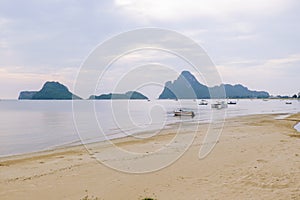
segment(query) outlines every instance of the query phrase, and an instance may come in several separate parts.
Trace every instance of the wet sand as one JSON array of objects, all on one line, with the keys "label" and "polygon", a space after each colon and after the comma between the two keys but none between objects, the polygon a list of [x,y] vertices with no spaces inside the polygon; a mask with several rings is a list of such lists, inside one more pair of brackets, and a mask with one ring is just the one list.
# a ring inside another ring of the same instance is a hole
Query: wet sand
[{"label": "wet sand", "polygon": [[[148,197],[159,200],[164,199],[286,199],[300,199],[300,134],[293,128],[296,123],[300,121],[300,114],[295,114],[283,119],[275,119],[277,115],[256,115],[227,119],[221,137],[212,152],[205,158],[200,160],[198,156],[200,148],[209,125],[205,124],[200,126],[192,146],[185,152],[183,156],[171,165],[158,171],[142,174],[133,174],[121,172],[110,168],[100,163],[96,158],[97,153],[109,152],[111,147],[104,143],[91,144],[86,148],[82,146],[64,148],[48,151],[4,158],[0,158],[0,199],[82,199],[88,195],[88,199],[127,199],[136,200]],[[123,149],[136,152],[149,152],[162,147],[172,140],[178,127],[174,125],[168,129],[164,130],[157,136],[142,140],[129,138],[114,140],[115,145]],[[122,157],[107,157],[121,166],[126,160]],[[187,134],[191,134],[191,130],[195,130],[195,125],[188,125],[185,129]],[[157,162],[163,161],[165,155],[158,155]],[[177,153],[179,146],[169,153]]]}]

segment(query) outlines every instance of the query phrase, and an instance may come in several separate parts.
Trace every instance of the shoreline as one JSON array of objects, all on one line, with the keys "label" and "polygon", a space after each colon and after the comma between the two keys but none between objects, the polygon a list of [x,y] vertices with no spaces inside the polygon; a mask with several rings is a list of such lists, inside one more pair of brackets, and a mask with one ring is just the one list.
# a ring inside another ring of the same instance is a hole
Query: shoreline
[{"label": "shoreline", "polygon": [[[77,148],[81,146],[105,143],[105,142],[109,140],[104,140],[92,142],[84,144],[82,144],[80,138],[79,139],[72,142],[64,143],[66,144],[57,145],[41,150],[22,153],[17,154],[0,156],[0,161],[3,160],[13,157],[23,157],[45,153],[46,154],[56,151],[60,151],[66,149],[73,148]],[[269,115],[273,115],[278,116],[273,119],[280,120],[284,120],[292,115],[298,114],[300,113],[278,113],[266,114],[260,113],[262,114],[252,114],[237,116],[229,117],[225,116],[224,120],[235,119],[233,118],[252,116]],[[199,125],[197,126],[205,125],[209,125],[209,122],[205,122],[195,123],[195,121],[185,121],[183,122],[173,122],[169,124],[165,124],[167,128],[163,128],[164,130],[171,129],[178,125],[182,123],[190,124],[191,126],[197,124]],[[141,136],[148,133],[154,131],[158,131],[156,130],[149,130],[141,132],[135,133],[130,136],[126,136],[117,138],[109,139],[112,141],[125,140],[129,139],[129,141],[131,137]],[[72,143],[77,143],[73,146]],[[294,127],[298,124],[296,123],[295,123]]]},{"label": "shoreline", "polygon": [[[104,143],[95,143],[87,146],[87,150],[84,146],[69,147],[43,152],[32,153],[25,155],[0,158],[0,198],[5,199],[30,199],[37,200],[47,197],[47,199],[82,199],[87,196],[91,199],[98,197],[98,199],[132,199],[140,200],[147,197],[159,200],[164,199],[273,199],[300,199],[300,138],[300,134],[293,128],[296,123],[300,121],[300,113],[290,115],[285,119],[275,119],[279,114],[263,114],[238,117],[227,119],[223,128],[223,132],[212,152],[205,159],[198,160],[199,148],[202,144],[209,124],[201,124],[194,141],[188,150],[176,161],[171,165],[154,172],[143,174],[134,174],[124,173],[110,168],[104,165],[96,159],[97,153],[108,153],[111,148]],[[113,141],[115,145],[129,151],[141,152],[150,151],[165,145],[174,138],[176,126],[168,130],[163,130],[161,134],[143,140],[128,138],[117,139]],[[111,161],[121,164],[128,161],[122,157],[108,157]],[[183,127],[185,134],[189,135],[194,128],[192,124]],[[164,154],[156,156],[156,163],[166,159]],[[180,146],[170,151],[170,155],[175,154]],[[119,192],[113,192],[117,187]]]},{"label": "shoreline", "polygon": [[[50,104],[41,102],[36,105],[36,103],[22,104],[7,104],[1,105],[7,113],[3,112],[2,114],[4,126],[2,128],[2,133],[3,139],[1,143],[1,157],[5,157],[15,155],[21,155],[21,154],[54,149],[66,146],[73,146],[82,143],[74,125],[74,120],[71,105],[61,102],[56,104],[54,101]],[[291,105],[286,105],[282,102],[266,103],[262,101],[251,101],[247,98],[245,101],[241,101],[236,105],[229,107],[226,112],[226,118],[254,114],[292,113],[299,112],[300,105],[297,101]],[[135,127],[130,125],[128,130],[124,134],[114,123],[110,112],[106,113],[110,119],[101,123],[104,133],[109,133],[108,138],[112,138],[123,137],[128,134],[132,134],[135,132],[145,131],[143,128]],[[100,134],[97,128],[97,123],[86,121],[83,119],[77,124],[86,124],[85,127],[90,127],[86,137],[83,142],[88,143],[105,140],[104,135]],[[204,123],[210,121],[211,110],[208,105],[207,107],[198,107],[196,118],[190,119],[194,123]],[[173,123],[177,121],[181,121],[181,119],[173,117],[171,113],[174,109],[178,107],[177,103],[167,101],[161,104],[165,106],[171,104],[165,118],[166,124]],[[146,113],[143,110],[142,115],[135,111],[133,116],[140,118],[138,121],[147,121]],[[144,126],[150,129],[158,127],[154,126]],[[56,119],[55,114],[58,114],[60,120]],[[19,113],[16,118],[12,113]],[[20,124],[20,126],[14,127],[14,124]],[[105,103],[98,106],[107,106]],[[20,141],[16,143],[15,138]],[[146,104],[151,107],[153,104]],[[83,112],[79,115],[85,115]],[[83,103],[83,107],[87,105]],[[83,131],[86,131],[83,126]],[[47,114],[43,114],[45,111]],[[87,137],[91,137],[89,140]]]},{"label": "shoreline", "polygon": [[[153,130],[149,130],[141,132],[132,134],[131,136],[126,136],[118,138],[115,138],[108,140],[97,141],[85,144],[81,143],[81,140],[76,141],[71,143],[77,143],[77,142],[82,144],[68,145],[70,144],[69,143],[61,145],[55,146],[52,148],[42,150],[23,153],[19,154],[4,156],[0,156],[0,167],[1,165],[1,161],[11,160],[18,159],[24,159],[37,156],[37,157],[42,156],[46,156],[51,154],[62,153],[66,151],[76,151],[83,147],[86,151],[87,148],[84,146],[103,146],[105,149],[105,145],[107,146],[106,142],[111,141],[113,142],[111,143],[116,143],[131,142],[132,139],[136,137],[146,135],[152,132]],[[300,124],[300,122],[290,116],[299,115],[300,115],[300,113],[273,113],[271,114],[255,114],[236,116],[226,118],[223,120],[233,120],[242,117],[258,117],[264,115],[274,116],[274,120],[282,120],[295,121],[295,124],[292,126],[297,132],[296,125]],[[206,122],[202,123],[196,123],[193,121],[186,121],[184,122],[178,122],[167,124],[167,128],[163,128],[162,130],[172,130],[176,127],[182,123],[186,123],[189,126],[207,126],[211,123]]]}]

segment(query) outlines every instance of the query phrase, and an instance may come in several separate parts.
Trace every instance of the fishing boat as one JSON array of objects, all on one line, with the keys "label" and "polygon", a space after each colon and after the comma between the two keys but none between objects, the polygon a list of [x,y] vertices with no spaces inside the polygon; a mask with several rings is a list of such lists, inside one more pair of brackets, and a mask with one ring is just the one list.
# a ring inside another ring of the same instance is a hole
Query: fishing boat
[{"label": "fishing boat", "polygon": [[195,115],[193,111],[188,111],[180,109],[175,111],[174,112],[174,116],[190,116],[194,117]]},{"label": "fishing boat", "polygon": [[218,101],[215,103],[211,104],[211,108],[221,109],[226,108],[228,107],[227,103],[224,101]]},{"label": "fishing boat", "polygon": [[230,101],[226,104],[232,105],[236,105],[238,103],[235,101]]},{"label": "fishing boat", "polygon": [[208,102],[205,100],[200,100],[202,101],[198,104],[201,105],[208,105]]}]

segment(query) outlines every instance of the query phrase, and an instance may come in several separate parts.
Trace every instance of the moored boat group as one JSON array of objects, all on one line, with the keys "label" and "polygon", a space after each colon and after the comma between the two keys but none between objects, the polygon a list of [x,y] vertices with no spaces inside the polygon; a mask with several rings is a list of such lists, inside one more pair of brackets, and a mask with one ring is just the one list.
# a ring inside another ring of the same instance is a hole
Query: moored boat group
[{"label": "moored boat group", "polygon": [[[196,103],[200,106],[206,106],[210,104],[212,109],[223,109],[228,108],[228,105],[236,105],[238,104],[238,100],[216,100],[210,103],[208,100],[201,99],[200,102]],[[181,108],[174,111],[174,116],[190,116],[194,117],[195,116],[195,112],[189,109],[188,109]],[[288,105],[294,104],[293,103],[293,102],[289,100],[285,100],[284,103]],[[265,102],[269,101],[269,99],[262,99],[263,102]],[[194,100],[195,102],[197,101],[195,100]]]},{"label": "moored boat group", "polygon": [[[237,103],[237,101],[229,100],[231,101],[217,101],[213,103],[211,103],[211,108],[214,109],[223,109],[228,107],[228,105],[236,105]],[[181,108],[174,111],[174,116],[189,116],[193,117],[195,116],[195,112],[191,110]],[[200,103],[197,104],[200,106],[206,106],[210,103],[206,100],[201,100]]]}]

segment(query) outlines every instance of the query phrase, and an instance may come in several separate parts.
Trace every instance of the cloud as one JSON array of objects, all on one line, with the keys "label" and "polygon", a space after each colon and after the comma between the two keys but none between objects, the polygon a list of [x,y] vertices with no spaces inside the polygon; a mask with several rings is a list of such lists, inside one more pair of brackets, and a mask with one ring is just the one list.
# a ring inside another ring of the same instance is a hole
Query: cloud
[{"label": "cloud", "polygon": [[72,91],[74,81],[76,77],[77,73],[73,68],[62,68],[58,70],[50,70],[50,69],[46,72],[41,69],[39,71],[38,69],[30,71],[22,66],[8,66],[0,68],[0,76],[1,94],[1,98],[6,98],[8,99],[13,98],[17,98],[20,91],[25,90],[39,90],[46,81],[58,81],[67,86]]},{"label": "cloud", "polygon": [[[2,0],[0,4],[0,69],[5,69],[7,77],[19,77],[23,82],[22,76],[30,77],[38,80],[39,75],[43,80],[47,78],[52,79],[57,78],[63,82],[67,81],[70,87],[72,78],[81,64],[93,48],[113,36],[125,31],[148,26],[170,29],[186,35],[201,44],[209,55],[219,66],[223,66],[222,71],[227,82],[242,82],[249,83],[258,88],[257,81],[246,73],[255,75],[250,71],[256,67],[262,73],[270,74],[274,77],[278,77],[279,72],[286,77],[285,82],[299,72],[297,57],[300,52],[300,47],[297,42],[300,38],[299,13],[299,4],[297,0],[255,0],[251,1],[231,0],[201,0],[197,1],[189,0],[164,0],[160,1],[138,0],[94,1],[85,2],[68,0],[64,1],[53,1],[49,0],[39,1],[30,0],[26,1],[16,1]],[[134,62],[140,58],[137,54],[128,58],[128,62]],[[264,78],[260,75],[262,85],[273,77]],[[3,80],[10,82],[2,73],[2,86],[6,85]],[[36,81],[36,87],[40,86],[41,81]],[[149,60],[144,53],[145,62]],[[282,66],[288,67],[288,70],[283,70]],[[122,49],[122,43],[117,47]],[[177,63],[179,69],[182,63]],[[175,62],[170,64],[175,66]],[[14,94],[19,92],[14,90]]]},{"label": "cloud", "polygon": [[290,5],[291,1],[289,0],[254,0],[250,1],[232,0],[209,0],[211,1],[203,0],[196,1],[192,0],[164,0],[160,1],[146,0],[115,0],[115,5],[133,17],[142,19],[165,20],[165,21],[172,20],[181,20],[194,19],[200,17],[209,17],[214,18],[223,19],[237,15],[243,14],[244,15],[254,15],[258,16],[273,15],[279,13],[284,10]]},{"label": "cloud", "polygon": [[293,54],[286,57],[269,59],[262,61],[253,60],[249,60],[237,59],[237,61],[231,61],[217,66],[219,71],[222,76],[224,82],[234,84],[241,83],[247,86],[251,89],[262,90],[266,90],[276,95],[279,94],[290,95],[298,91],[300,82],[298,75],[300,73],[299,69],[300,61],[300,54]]},{"label": "cloud", "polygon": [[294,55],[290,55],[286,57],[282,58],[271,59],[267,61],[264,65],[266,66],[264,67],[282,67],[282,66],[296,63],[300,62],[300,54],[292,54]]},{"label": "cloud", "polygon": [[[92,2],[87,4],[73,1],[34,1],[30,0],[25,2],[19,0],[16,7],[16,2],[6,1],[0,1],[0,45],[7,49],[0,49],[0,55],[2,59],[0,61],[0,66],[13,65],[23,65],[29,68],[43,66],[47,65],[56,68],[79,65],[88,54],[96,45],[112,35],[117,28],[127,19],[125,18],[118,18],[118,14],[111,13],[112,4],[105,2],[98,3]],[[68,61],[77,59],[76,63]]]},{"label": "cloud", "polygon": [[12,21],[12,20],[2,17],[0,17],[0,27],[2,30],[1,29],[1,33],[2,31],[6,31],[1,28],[6,28],[6,26],[10,24]]}]

